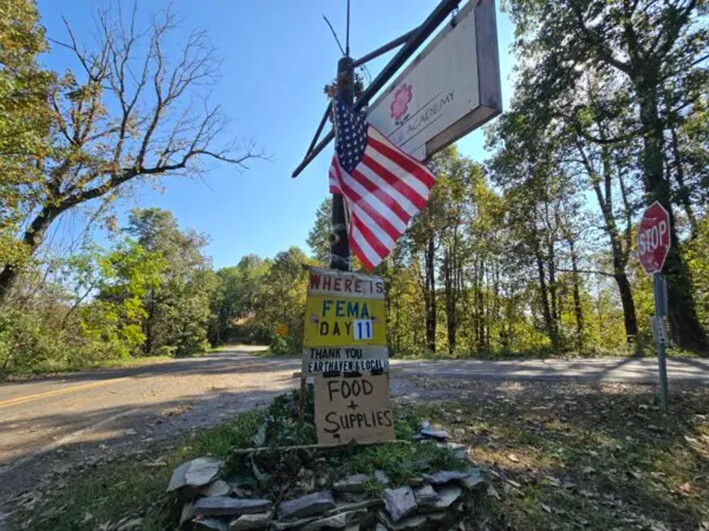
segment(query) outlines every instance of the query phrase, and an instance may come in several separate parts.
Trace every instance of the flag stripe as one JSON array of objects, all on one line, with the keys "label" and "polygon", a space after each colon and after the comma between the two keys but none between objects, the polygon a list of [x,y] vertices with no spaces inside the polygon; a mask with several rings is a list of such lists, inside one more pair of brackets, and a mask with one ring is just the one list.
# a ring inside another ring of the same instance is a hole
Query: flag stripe
[{"label": "flag stripe", "polygon": [[[391,237],[393,241],[396,241],[406,229],[406,225],[402,223],[396,216],[392,217],[387,217],[387,210],[383,209],[384,215],[377,208],[377,200],[369,202],[364,199],[359,193],[349,186],[347,178],[340,177],[340,181],[346,198],[351,205],[357,205],[368,214]],[[341,171],[339,164],[335,164],[336,171]],[[367,195],[366,189],[362,192]],[[358,186],[357,182],[352,184]],[[394,223],[399,225],[395,227]]]},{"label": "flag stripe", "polygon": [[367,191],[371,197],[376,197],[384,206],[398,217],[404,224],[408,223],[411,216],[402,206],[396,202],[394,198],[381,188],[356,169],[350,174],[353,179]]},{"label": "flag stripe", "polygon": [[353,201],[353,212],[356,217],[361,220],[363,224],[371,230],[373,234],[383,245],[389,249],[393,248],[395,241],[402,235],[399,233],[392,236],[375,220],[371,217],[359,203]]},{"label": "flag stripe", "polygon": [[366,164],[363,158],[363,161],[352,174],[358,172],[370,182],[375,188],[379,190],[392,200],[394,205],[398,205],[406,214],[406,221],[420,210],[419,208],[394,187],[389,184],[375,171]]},{"label": "flag stripe", "polygon": [[[381,260],[368,246],[366,241],[353,223],[350,232],[350,245],[355,254],[362,262],[367,269],[371,270],[379,264]],[[368,249],[366,253],[360,245],[361,245]]]},{"label": "flag stripe", "polygon": [[399,165],[411,174],[416,176],[427,186],[431,188],[435,182],[435,178],[426,167],[402,151],[395,147],[377,130],[370,125],[370,137],[369,141],[371,145],[391,159],[395,159]]},{"label": "flag stripe", "polygon": [[426,203],[426,198],[423,197],[406,182],[392,173],[385,167],[368,155],[366,150],[362,160],[362,165],[366,166],[372,173],[380,177],[394,189],[399,194],[407,201],[411,203],[414,210],[414,213],[424,208]]},{"label": "flag stripe", "polygon": [[379,261],[388,255],[389,251],[369,229],[366,224],[362,223],[361,219],[357,217],[353,219],[355,227],[358,229],[365,241],[369,244],[371,248],[379,257]]},{"label": "flag stripe", "polygon": [[373,145],[367,154],[367,156],[375,161],[383,167],[398,180],[402,181],[418,195],[427,200],[431,189],[418,177],[411,174],[393,161],[378,151]]},{"label": "flag stripe", "polygon": [[392,213],[391,209],[379,198],[371,193],[356,180],[350,176],[343,180],[343,185],[348,187],[356,193],[363,205],[365,204],[369,206],[381,216],[385,218],[396,230],[397,234],[402,234],[406,229],[406,222],[401,220],[399,216]]}]

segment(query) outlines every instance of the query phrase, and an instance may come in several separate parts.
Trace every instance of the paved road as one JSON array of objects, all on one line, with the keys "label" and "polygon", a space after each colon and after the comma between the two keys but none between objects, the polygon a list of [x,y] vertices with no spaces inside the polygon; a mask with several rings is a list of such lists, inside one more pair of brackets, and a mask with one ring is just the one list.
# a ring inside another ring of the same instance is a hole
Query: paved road
[{"label": "paved road", "polygon": [[[54,469],[98,450],[108,452],[123,445],[170,439],[187,429],[213,425],[222,419],[264,403],[274,395],[297,385],[292,372],[299,370],[299,361],[262,358],[253,355],[254,347],[239,347],[209,357],[170,361],[146,366],[68,374],[0,385],[0,504],[10,493],[6,486],[14,485],[12,492],[17,493],[16,481],[50,469]],[[412,376],[428,376],[491,379],[613,381],[640,383],[656,383],[656,362],[652,359],[599,359],[601,360],[463,361],[395,361],[392,376],[392,393],[403,393],[413,384]],[[670,383],[709,385],[709,360],[677,359],[668,361]]]},{"label": "paved road", "polygon": [[[658,382],[658,369],[657,360],[650,358],[604,358],[599,359],[490,361],[485,360],[395,361],[393,365],[409,375],[436,375],[440,377],[461,377],[485,379],[550,380],[559,380],[572,379],[577,381],[616,382],[651,384]],[[677,382],[709,385],[709,359],[696,359],[680,358],[667,360],[668,378],[670,382]]]}]

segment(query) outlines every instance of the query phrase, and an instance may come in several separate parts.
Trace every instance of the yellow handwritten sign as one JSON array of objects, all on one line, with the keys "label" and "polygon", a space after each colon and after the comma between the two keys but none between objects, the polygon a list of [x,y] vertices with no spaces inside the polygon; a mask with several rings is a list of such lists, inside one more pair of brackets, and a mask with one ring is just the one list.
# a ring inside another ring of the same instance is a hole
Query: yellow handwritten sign
[{"label": "yellow handwritten sign", "polygon": [[306,308],[306,319],[304,341],[304,347],[322,347],[344,345],[386,345],[386,309],[384,300],[376,299],[360,299],[348,297],[341,295],[313,295],[307,297]]},{"label": "yellow handwritten sign", "polygon": [[388,355],[386,337],[386,311],[384,283],[380,277],[369,275],[316,268],[311,268],[306,305],[304,333],[303,368],[304,374],[328,372],[359,372],[388,370]]}]

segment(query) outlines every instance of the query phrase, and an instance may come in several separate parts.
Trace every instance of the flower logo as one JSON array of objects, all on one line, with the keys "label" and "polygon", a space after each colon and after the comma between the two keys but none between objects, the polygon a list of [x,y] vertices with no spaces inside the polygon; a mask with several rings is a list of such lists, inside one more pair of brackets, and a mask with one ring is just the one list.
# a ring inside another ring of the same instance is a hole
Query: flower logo
[{"label": "flower logo", "polygon": [[407,112],[409,102],[413,99],[413,94],[411,85],[404,83],[396,89],[393,100],[390,106],[390,117],[397,121],[400,118]]}]

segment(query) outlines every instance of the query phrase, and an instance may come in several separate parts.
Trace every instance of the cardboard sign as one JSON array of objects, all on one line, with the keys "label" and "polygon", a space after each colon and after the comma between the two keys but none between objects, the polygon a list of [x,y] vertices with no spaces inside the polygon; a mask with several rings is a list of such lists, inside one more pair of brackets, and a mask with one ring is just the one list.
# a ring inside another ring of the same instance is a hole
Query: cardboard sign
[{"label": "cardboard sign", "polygon": [[315,419],[318,443],[325,444],[346,444],[352,441],[360,443],[369,443],[395,440],[393,413],[388,390],[388,374],[357,377],[327,377],[320,375],[314,377]]},{"label": "cardboard sign", "polygon": [[311,268],[307,296],[305,317],[302,372],[306,375],[329,372],[360,372],[383,371],[388,369],[388,354],[386,338],[386,311],[384,281],[379,277],[370,275],[317,268]]}]

